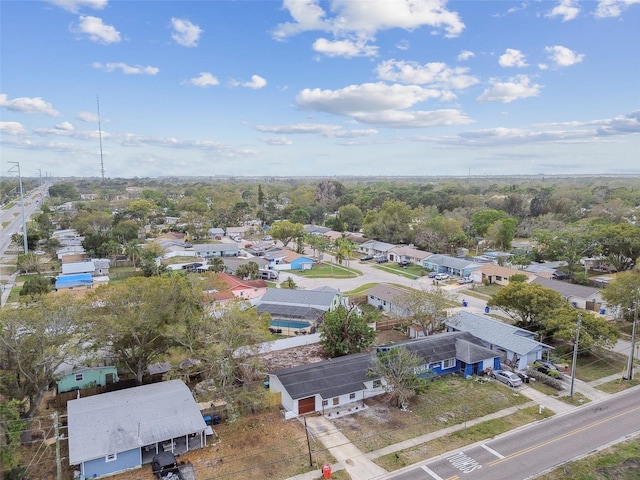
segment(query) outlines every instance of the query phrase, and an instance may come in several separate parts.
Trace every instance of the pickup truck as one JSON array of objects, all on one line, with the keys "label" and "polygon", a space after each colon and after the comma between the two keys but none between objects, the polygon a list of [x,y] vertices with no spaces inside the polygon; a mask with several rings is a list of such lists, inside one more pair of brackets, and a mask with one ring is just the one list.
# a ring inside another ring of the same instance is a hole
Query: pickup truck
[{"label": "pickup truck", "polygon": [[175,456],[172,452],[162,452],[157,454],[153,457],[151,465],[153,474],[160,480],[196,480],[195,469],[192,464],[178,462]]}]

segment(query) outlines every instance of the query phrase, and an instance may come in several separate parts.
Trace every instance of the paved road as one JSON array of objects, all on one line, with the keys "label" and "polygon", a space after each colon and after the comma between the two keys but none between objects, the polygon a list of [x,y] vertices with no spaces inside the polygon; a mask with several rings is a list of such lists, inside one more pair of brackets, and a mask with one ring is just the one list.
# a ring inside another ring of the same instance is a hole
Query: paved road
[{"label": "paved road", "polygon": [[635,387],[613,397],[591,403],[582,407],[515,430],[491,440],[479,443],[378,478],[386,480],[457,480],[462,478],[472,480],[523,480],[536,477],[557,466],[626,438],[640,434],[640,387]]},{"label": "paved road", "polygon": [[[21,231],[23,226],[22,215],[22,206],[17,202],[7,209],[0,209],[0,257],[4,255],[11,241],[11,236],[16,233]],[[46,194],[49,184],[45,184],[24,195],[24,214],[27,221],[33,213],[40,209],[42,202],[42,197]]]}]

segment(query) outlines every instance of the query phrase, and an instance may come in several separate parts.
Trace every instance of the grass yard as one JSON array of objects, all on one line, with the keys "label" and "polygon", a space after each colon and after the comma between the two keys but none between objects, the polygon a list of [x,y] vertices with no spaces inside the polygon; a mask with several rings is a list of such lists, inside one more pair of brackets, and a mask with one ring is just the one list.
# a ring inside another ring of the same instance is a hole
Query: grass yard
[{"label": "grass yard", "polygon": [[617,393],[640,384],[640,379],[627,380],[623,380],[621,375],[619,379],[608,382],[595,387],[596,388],[604,392],[612,394]]},{"label": "grass yard", "polygon": [[578,361],[576,367],[576,377],[583,381],[588,382],[614,374],[620,374],[621,376],[627,365],[627,357],[610,351],[598,350],[586,356],[582,356],[578,357]]},{"label": "grass yard", "polygon": [[513,392],[507,387],[497,382],[489,382],[481,383],[456,377],[446,377],[432,382],[425,393],[411,400],[409,411],[403,412],[388,403],[385,396],[366,401],[369,408],[360,413],[346,417],[335,419],[334,423],[354,444],[364,452],[369,452],[455,424],[461,424],[467,419],[477,418],[512,406],[530,402],[528,398]]},{"label": "grass yard", "polygon": [[387,470],[392,471],[441,454],[457,449],[484,439],[491,438],[515,428],[554,415],[546,409],[540,414],[536,405],[522,409],[512,415],[480,423],[408,449],[380,457],[374,461],[379,465]]},{"label": "grass yard", "polygon": [[309,278],[354,278],[363,274],[355,269],[332,263],[328,263],[322,262],[323,263],[314,264],[313,268],[309,270],[298,270],[290,272],[298,276]]}]

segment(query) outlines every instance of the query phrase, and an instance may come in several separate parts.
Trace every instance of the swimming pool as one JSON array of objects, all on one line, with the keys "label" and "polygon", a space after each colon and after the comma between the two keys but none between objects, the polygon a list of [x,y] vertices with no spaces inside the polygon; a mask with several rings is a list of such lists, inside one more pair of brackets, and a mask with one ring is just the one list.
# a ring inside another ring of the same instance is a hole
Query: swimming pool
[{"label": "swimming pool", "polygon": [[271,322],[270,327],[275,328],[283,328],[298,329],[302,329],[309,328],[310,326],[309,322],[303,321],[294,320],[278,319],[273,319]]}]

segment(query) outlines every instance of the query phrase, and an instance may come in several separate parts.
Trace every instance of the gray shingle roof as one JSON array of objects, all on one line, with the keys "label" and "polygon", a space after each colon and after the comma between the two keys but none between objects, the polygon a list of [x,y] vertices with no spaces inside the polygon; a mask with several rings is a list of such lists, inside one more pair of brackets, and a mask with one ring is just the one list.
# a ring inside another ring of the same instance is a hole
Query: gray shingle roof
[{"label": "gray shingle roof", "polygon": [[601,292],[600,288],[578,285],[569,283],[558,280],[549,279],[541,277],[537,277],[531,283],[537,283],[558,293],[565,298],[572,297],[587,299]]},{"label": "gray shingle roof", "polygon": [[516,353],[520,355],[525,355],[533,351],[552,348],[533,339],[533,333],[528,331],[505,323],[486,316],[465,311],[460,311],[447,319],[445,323],[447,327],[457,330],[470,333],[474,336],[488,343]]},{"label": "gray shingle roof", "polygon": [[458,258],[440,254],[435,254],[428,257],[424,260],[429,263],[442,266],[449,268],[456,269],[463,269],[476,266],[481,266],[477,263],[463,258]]},{"label": "gray shingle roof", "polygon": [[86,461],[125,451],[174,438],[204,431],[206,425],[198,407],[188,387],[180,380],[173,380],[68,401],[69,462],[72,466]]},{"label": "gray shingle roof", "polygon": [[367,295],[372,296],[399,306],[400,306],[403,297],[405,297],[409,294],[409,290],[391,285],[383,283],[374,286],[367,290]]},{"label": "gray shingle roof", "polygon": [[314,290],[284,289],[272,288],[268,288],[265,294],[260,300],[258,305],[269,304],[274,304],[295,306],[299,306],[318,309],[324,311],[328,311],[331,307],[336,296],[339,294],[337,290],[328,290],[324,289]]},{"label": "gray shingle roof", "polygon": [[437,362],[447,359],[456,358],[466,363],[472,363],[489,358],[495,357],[496,353],[483,346],[479,340],[469,333],[465,332],[450,332],[428,336],[384,347],[402,346],[413,352],[425,360],[425,364]]}]

